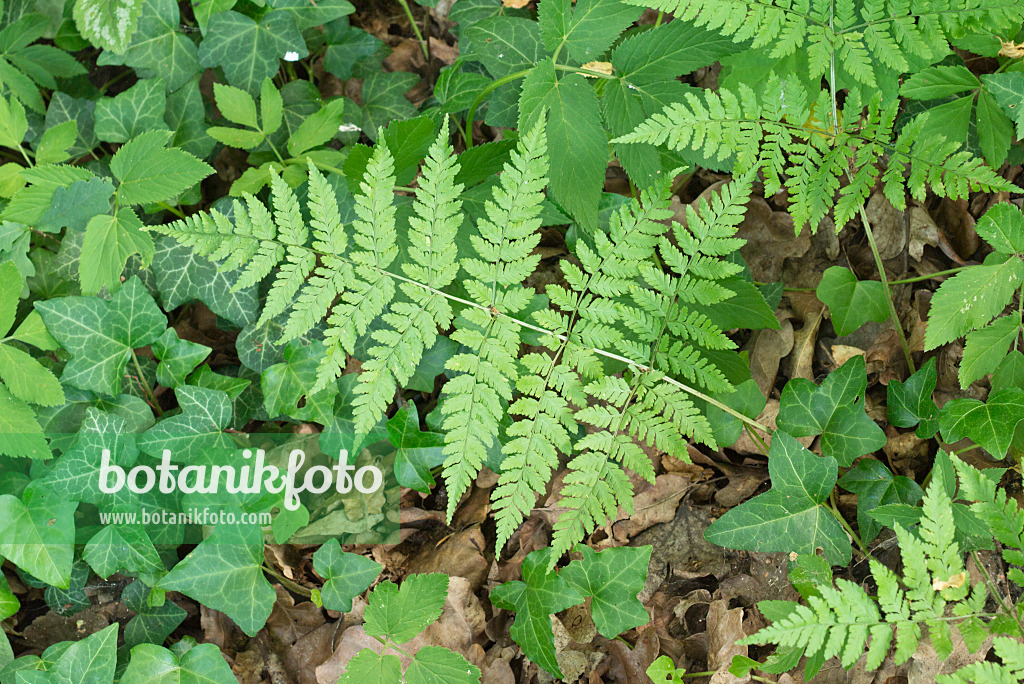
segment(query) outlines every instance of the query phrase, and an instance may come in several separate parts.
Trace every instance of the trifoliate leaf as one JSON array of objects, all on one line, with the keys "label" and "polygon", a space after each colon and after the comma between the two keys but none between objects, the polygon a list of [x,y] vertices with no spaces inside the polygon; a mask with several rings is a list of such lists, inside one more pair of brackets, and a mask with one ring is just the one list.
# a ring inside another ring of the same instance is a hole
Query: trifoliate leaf
[{"label": "trifoliate leaf", "polygon": [[972,266],[943,282],[933,296],[925,336],[925,349],[930,350],[963,336],[967,333],[986,325],[1006,307],[1024,278],[1024,265],[1018,258],[1009,258],[1002,263],[989,263]]},{"label": "trifoliate leaf", "polygon": [[584,602],[584,597],[557,572],[547,572],[552,549],[548,547],[529,553],[522,563],[522,581],[507,582],[496,587],[491,594],[492,604],[497,607],[515,611],[515,621],[511,628],[511,635],[529,659],[554,676],[562,677],[555,655],[554,638],[550,620],[551,615]]},{"label": "trifoliate leaf", "polygon": [[102,214],[94,217],[87,223],[79,264],[79,278],[83,294],[96,294],[105,287],[109,291],[116,290],[129,257],[135,254],[140,255],[143,266],[148,266],[154,255],[153,239],[142,231],[142,224],[132,208],[122,207],[114,215]]},{"label": "trifoliate leaf", "polygon": [[280,68],[280,59],[293,52],[297,60],[308,56],[307,46],[289,13],[275,10],[264,14],[259,23],[244,15],[234,11],[226,11],[214,15],[210,18],[198,53],[200,64],[206,68],[221,67],[229,83],[252,94],[257,94],[264,79],[272,77]]},{"label": "trifoliate leaf", "polygon": [[131,659],[120,681],[125,684],[227,684],[237,679],[216,645],[207,643],[193,646],[180,658],[172,651],[152,643],[145,643],[137,646],[131,650]]},{"label": "trifoliate leaf", "polygon": [[881,530],[881,526],[869,513],[880,505],[897,504],[917,505],[924,493],[916,482],[904,476],[894,476],[886,466],[877,460],[865,458],[861,460],[837,482],[840,486],[856,494],[858,510],[857,516],[860,535],[865,542],[871,542]]},{"label": "trifoliate leaf", "polygon": [[868,321],[883,322],[889,318],[887,296],[884,286],[879,281],[859,281],[850,270],[834,265],[826,270],[816,290],[817,298],[828,306],[836,333],[840,336],[845,336],[853,333]]},{"label": "trifoliate leaf", "polygon": [[69,587],[74,550],[74,534],[75,528],[73,516],[79,502],[57,500],[49,498],[35,498],[27,505],[14,495],[0,495],[0,555],[8,559],[23,571],[48,584],[65,588]]},{"label": "trifoliate leaf", "polygon": [[609,640],[630,629],[647,623],[651,619],[637,596],[645,584],[652,550],[652,546],[608,548],[598,553],[585,544],[577,544],[576,551],[583,555],[582,561],[574,561],[559,572],[560,576],[582,596],[591,598],[591,613],[599,632]]},{"label": "trifoliate leaf", "polygon": [[938,409],[932,398],[937,380],[936,362],[933,357],[905,381],[891,380],[887,388],[887,417],[891,424],[897,427],[907,428],[917,426],[917,436],[922,439],[927,439],[934,435],[938,427],[937,419]]},{"label": "trifoliate leaf", "polygon": [[598,205],[608,155],[607,138],[601,123],[600,107],[591,84],[578,74],[568,74],[559,78],[553,60],[544,60],[524,79],[520,104],[519,128],[524,131],[532,128],[537,116],[546,109],[548,113],[547,142],[552,168],[559,170],[551,175],[550,186],[554,200],[568,210],[586,230],[596,230]]},{"label": "trifoliate leaf", "polygon": [[210,353],[212,349],[204,345],[189,341],[179,339],[176,331],[172,328],[168,328],[152,345],[153,353],[160,361],[157,371],[157,381],[161,386],[173,388],[184,383],[186,378]]},{"label": "trifoliate leaf", "polygon": [[818,457],[802,446],[795,438],[780,430],[773,436],[768,463],[772,489],[728,511],[705,530],[705,538],[712,543],[731,548],[763,552],[779,552],[814,553],[816,548],[821,547],[827,560],[834,565],[847,565],[851,557],[850,541],[839,522],[825,505],[836,482],[837,464],[832,457]]},{"label": "trifoliate leaf", "polygon": [[863,401],[857,401],[866,389],[866,369],[863,355],[852,358],[830,374],[819,387],[809,380],[796,378],[787,383],[781,396],[778,423],[779,428],[796,437],[821,435],[822,455],[834,457],[844,467],[851,465],[856,457],[879,450],[886,442],[884,432],[865,414]]},{"label": "trifoliate leaf", "polygon": [[345,613],[352,609],[352,599],[366,590],[383,569],[381,565],[361,555],[342,552],[338,539],[330,539],[313,554],[314,571],[326,581],[320,591],[320,597],[324,608]]},{"label": "trifoliate leaf", "polygon": [[50,332],[72,356],[60,377],[65,384],[113,396],[121,395],[122,375],[133,349],[145,346],[156,340],[166,327],[167,320],[138,278],[134,276],[118,290],[110,302],[94,297],[63,297],[36,303],[36,307]]},{"label": "trifoliate leaf", "polygon": [[75,0],[73,14],[75,25],[82,37],[90,41],[94,46],[103,48],[119,54],[124,53],[128,48],[143,6],[143,0]]},{"label": "trifoliate leaf", "polygon": [[172,198],[213,173],[213,168],[182,150],[164,148],[171,134],[160,131],[151,131],[142,134],[120,148],[111,159],[110,165],[111,171],[120,184],[117,189],[117,199],[123,206],[156,202]]},{"label": "trifoliate leaf", "polygon": [[953,443],[967,437],[998,460],[1004,458],[1013,439],[1018,423],[1024,419],[1024,389],[1014,388],[1007,388],[989,395],[987,402],[983,402],[973,399],[955,399],[945,404],[939,416],[939,425],[944,440],[948,443]]},{"label": "trifoliate leaf", "polygon": [[389,580],[379,584],[369,596],[364,615],[366,633],[372,636],[380,636],[400,645],[412,639],[440,616],[446,601],[449,577],[441,573],[407,575],[400,588]]},{"label": "trifoliate leaf", "polygon": [[204,605],[227,614],[248,636],[254,636],[264,625],[272,610],[277,595],[263,574],[263,534],[259,527],[252,525],[222,525],[217,526],[211,534],[171,570],[158,584],[159,588],[181,592]]},{"label": "trifoliate leaf", "polygon": [[419,418],[414,404],[410,404],[398,411],[387,423],[388,438],[397,450],[394,467],[395,476],[400,486],[407,487],[428,493],[435,482],[430,470],[443,464],[444,458],[442,451],[445,439],[443,434],[431,432],[420,432],[419,427]]},{"label": "trifoliate leaf", "polygon": [[162,78],[140,79],[134,86],[112,98],[103,98],[97,102],[95,113],[95,134],[102,141],[123,143],[148,131],[166,130],[167,126],[164,120],[166,105],[165,84]]}]

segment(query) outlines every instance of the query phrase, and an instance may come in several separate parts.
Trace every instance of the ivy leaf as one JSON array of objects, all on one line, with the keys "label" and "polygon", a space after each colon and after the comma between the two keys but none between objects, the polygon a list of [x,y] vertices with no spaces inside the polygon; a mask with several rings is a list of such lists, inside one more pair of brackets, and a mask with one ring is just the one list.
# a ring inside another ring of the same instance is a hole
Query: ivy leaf
[{"label": "ivy leaf", "polygon": [[400,587],[389,581],[379,584],[370,595],[364,615],[366,634],[383,637],[399,645],[409,641],[437,619],[442,613],[446,599],[449,580],[447,575],[440,573],[407,575]]},{"label": "ivy leaf", "polygon": [[164,594],[163,590],[152,590],[141,580],[136,580],[127,586],[121,594],[121,600],[128,609],[136,613],[125,626],[124,635],[125,645],[130,648],[142,643],[160,644],[164,642],[170,635],[185,619],[187,612],[171,601],[165,601],[159,605],[150,605],[150,597],[153,593]]},{"label": "ivy leaf", "polygon": [[1015,121],[1018,138],[1024,138],[1024,73],[1007,71],[1007,72],[983,75],[982,79],[987,89],[1006,114]]},{"label": "ivy leaf", "polygon": [[202,542],[170,571],[158,584],[159,588],[181,592],[202,604],[225,613],[249,636],[254,636],[264,625],[272,610],[277,595],[263,574],[263,533],[256,525],[227,525],[221,524]]},{"label": "ivy leaf", "polygon": [[828,306],[836,333],[840,336],[845,336],[853,333],[868,321],[883,322],[889,318],[887,297],[884,286],[879,281],[859,281],[850,270],[834,265],[825,271],[816,291],[817,298]]},{"label": "ivy leaf", "polygon": [[195,43],[182,31],[178,4],[172,0],[143,0],[137,28],[121,61],[126,65],[145,71],[146,75],[158,75],[164,79],[167,91],[174,92],[202,70],[199,64]]},{"label": "ivy leaf", "polygon": [[352,610],[352,599],[366,590],[383,569],[381,565],[361,555],[342,552],[338,539],[329,539],[313,555],[314,571],[326,581],[319,593],[323,608],[346,613]]},{"label": "ivy leaf", "polygon": [[111,159],[110,165],[111,171],[119,183],[117,190],[117,201],[123,205],[133,205],[157,202],[172,198],[213,173],[212,167],[181,150],[164,148],[171,134],[163,131],[150,131],[140,135],[120,148]]},{"label": "ivy leaf", "polygon": [[443,434],[431,432],[420,432],[419,427],[419,418],[414,404],[409,404],[398,411],[387,423],[388,438],[393,446],[397,449],[394,467],[395,475],[399,485],[428,493],[435,482],[430,470],[442,464],[445,458],[442,452],[445,439]]},{"label": "ivy leaf", "polygon": [[990,394],[986,403],[973,399],[955,399],[945,404],[939,416],[939,426],[944,440],[948,443],[953,443],[967,437],[998,460],[1004,458],[1011,443],[1018,424],[1024,417],[1024,389],[1008,388]]},{"label": "ivy leaf", "polygon": [[146,643],[134,647],[131,651],[131,660],[120,680],[121,684],[206,684],[211,682],[226,683],[235,680],[234,674],[216,645],[208,643],[193,646],[179,658],[174,652],[156,644]]},{"label": "ivy leaf", "polygon": [[551,167],[559,170],[551,175],[550,186],[554,199],[572,214],[587,231],[597,229],[598,206],[608,154],[607,137],[602,126],[600,107],[592,86],[579,74],[568,74],[559,79],[553,60],[544,60],[524,79],[520,104],[519,130],[529,130],[546,107],[548,118],[546,131]]},{"label": "ivy leaf", "polygon": [[163,419],[138,438],[139,448],[144,452],[158,458],[164,449],[169,449],[173,455],[183,459],[193,459],[202,454],[233,449],[233,443],[223,431],[230,424],[232,409],[231,400],[224,391],[184,385],[174,391],[182,412]]},{"label": "ivy leaf", "polygon": [[242,14],[229,10],[211,16],[198,52],[200,64],[206,68],[221,67],[229,83],[252,94],[257,94],[264,79],[273,77],[279,68],[279,60],[290,52],[295,54],[296,59],[308,56],[306,45],[289,12],[269,11],[257,22]]},{"label": "ivy leaf", "polygon": [[194,0],[193,5],[193,9],[194,15],[200,28],[205,35],[209,21],[212,16],[231,9],[236,4],[237,0]]},{"label": "ivy leaf", "polygon": [[88,154],[99,142],[94,133],[95,100],[72,97],[66,93],[57,91],[53,93],[46,112],[45,125],[47,129],[69,121],[75,121],[77,128],[77,139],[67,153],[74,159]]},{"label": "ivy leaf", "polygon": [[63,297],[39,302],[35,304],[48,330],[72,356],[60,377],[65,384],[112,396],[120,396],[122,376],[133,349],[145,346],[156,340],[166,327],[166,318],[149,295],[139,278],[133,275],[118,291],[110,301],[94,297]]},{"label": "ivy leaf", "polygon": [[63,588],[69,588],[74,549],[74,514],[79,502],[69,502],[46,498],[35,498],[26,504],[20,499],[9,494],[0,495],[0,555],[8,559],[22,570],[48,584]]},{"label": "ivy leaf", "polygon": [[354,6],[346,0],[318,0],[314,3],[304,0],[269,0],[268,4],[276,10],[290,14],[293,18],[296,26],[301,31],[316,26],[320,26],[356,12]]},{"label": "ivy leaf", "polygon": [[858,495],[857,510],[858,524],[861,536],[865,542],[871,542],[881,530],[881,526],[869,513],[880,505],[897,504],[916,505],[925,494],[918,484],[905,476],[896,476],[882,463],[873,459],[862,459],[839,480],[838,485]]},{"label": "ivy leaf", "polygon": [[[273,418],[284,415],[299,420],[311,421],[323,424],[329,423],[333,414],[334,401],[338,393],[337,383],[333,383],[315,394],[309,393],[317,381],[317,370],[324,353],[324,343],[317,341],[305,346],[293,341],[284,348],[284,362],[270,367],[262,373],[261,382],[266,413]],[[303,397],[306,403],[300,407]]]},{"label": "ivy leaf", "polygon": [[114,187],[109,179],[97,177],[82,181],[76,181],[65,187],[57,187],[54,191],[52,202],[37,224],[37,229],[56,232],[65,227],[78,231],[85,231],[89,221],[99,215],[109,213],[111,206],[110,199],[114,193]]},{"label": "ivy leaf", "polygon": [[636,20],[640,10],[634,5],[629,5],[619,0],[579,0],[573,9],[572,0],[544,0],[539,7],[538,20],[545,46],[552,52],[564,45],[571,57],[582,64],[599,59],[617,37]]},{"label": "ivy leaf", "polygon": [[127,49],[143,5],[143,0],[75,0],[73,14],[75,25],[82,37],[88,40],[94,45],[119,54],[124,53]]},{"label": "ivy leaf", "polygon": [[90,539],[83,550],[82,557],[99,576],[105,579],[116,573],[137,577],[142,581],[151,584],[156,582],[165,571],[164,564],[144,527],[135,525],[110,524],[105,526]]},{"label": "ivy leaf", "polygon": [[498,79],[531,67],[541,60],[545,54],[538,22],[519,17],[494,16],[482,19],[467,26],[463,32],[460,47],[461,56],[482,63],[492,77]]},{"label": "ivy leaf", "polygon": [[95,216],[87,224],[79,262],[79,278],[83,294],[91,295],[96,294],[105,287],[109,291],[116,291],[129,256],[140,254],[143,266],[147,266],[153,258],[154,248],[152,237],[142,231],[143,225],[132,208],[122,207],[114,215],[103,214]]},{"label": "ivy leaf", "polygon": [[974,265],[943,282],[933,297],[925,337],[925,349],[929,350],[959,338],[971,331],[986,325],[1006,307],[1024,278],[1024,265],[1018,258],[1010,258],[1002,263]]},{"label": "ivy leaf", "polygon": [[557,572],[546,572],[554,549],[547,547],[530,553],[522,563],[522,581],[514,581],[501,584],[492,591],[490,599],[494,606],[514,611],[516,615],[511,630],[511,635],[527,657],[553,676],[562,678],[555,655],[554,638],[550,620],[551,615],[584,602],[584,597]]},{"label": "ivy leaf", "polygon": [[114,623],[103,629],[71,644],[57,659],[49,669],[49,682],[56,684],[98,684],[114,681],[117,656],[118,623]]},{"label": "ivy leaf", "polygon": [[81,561],[75,561],[73,564],[68,588],[63,588],[47,585],[44,590],[44,600],[54,613],[64,616],[72,615],[89,607],[92,603],[85,591],[85,587],[91,574],[88,565]]},{"label": "ivy leaf", "polygon": [[938,409],[932,398],[937,382],[936,360],[932,357],[919,369],[904,382],[892,379],[887,388],[887,416],[890,423],[896,427],[907,428],[917,426],[916,435],[922,439],[927,439],[933,436],[938,428],[937,418]]},{"label": "ivy leaf", "polygon": [[821,448],[824,456],[834,458],[844,467],[851,465],[856,457],[879,450],[886,442],[885,433],[865,414],[863,402],[856,402],[866,389],[866,367],[863,355],[852,358],[830,374],[819,387],[804,378],[795,378],[786,384],[781,397],[778,419],[779,428],[798,438],[821,434]]},{"label": "ivy leaf", "polygon": [[386,55],[387,49],[383,42],[367,32],[350,26],[347,31],[334,38],[332,43],[326,47],[324,58],[324,68],[330,73],[343,80],[348,79],[359,73],[360,64],[378,64]]},{"label": "ivy leaf", "polygon": [[179,339],[176,330],[169,327],[152,345],[153,353],[160,361],[157,371],[157,381],[161,386],[173,388],[185,383],[186,376],[194,370],[210,353],[212,349],[204,345],[189,341]]},{"label": "ivy leaf", "polygon": [[420,81],[416,74],[400,71],[392,72],[374,71],[367,75],[362,84],[362,106],[359,108],[362,114],[360,128],[372,140],[376,140],[378,129],[397,119],[405,119],[411,117],[416,111],[414,105],[403,95]]},{"label": "ivy leaf", "polygon": [[652,550],[652,546],[608,548],[598,553],[585,544],[577,544],[576,551],[583,555],[583,559],[572,562],[558,574],[583,597],[591,597],[591,612],[595,623],[602,636],[611,639],[628,630],[647,623],[650,617],[637,596],[645,584]]},{"label": "ivy leaf", "polygon": [[152,267],[161,301],[165,309],[169,311],[194,300],[202,301],[215,313],[237,326],[251,325],[258,317],[259,303],[255,286],[235,289],[239,275],[239,271],[221,271],[217,264],[195,254],[193,250],[164,235],[156,241]]},{"label": "ivy leaf", "polygon": [[111,495],[103,493],[100,488],[101,463],[99,457],[105,449],[110,451],[112,462],[122,467],[130,467],[135,461],[138,454],[134,434],[128,432],[127,423],[121,416],[103,411],[94,407],[89,407],[79,428],[73,446],[64,449],[64,453],[50,472],[42,480],[48,491],[62,500],[84,502],[100,506],[108,504],[133,501],[133,496],[127,489]]},{"label": "ivy leaf", "polygon": [[205,108],[198,84],[199,78],[194,78],[174,92],[168,95],[165,116],[165,121],[172,131],[172,145],[198,158],[206,158],[211,152],[216,142],[206,134],[205,116]]},{"label": "ivy leaf", "polygon": [[164,120],[166,106],[165,83],[162,78],[140,79],[135,85],[112,98],[102,98],[97,103],[95,111],[95,124],[94,129],[97,137],[102,141],[123,143],[148,131],[166,130],[167,126]]},{"label": "ivy leaf", "polygon": [[762,552],[792,552],[813,554],[820,546],[830,564],[844,566],[850,562],[852,552],[849,540],[841,525],[825,505],[836,482],[838,462],[830,457],[818,457],[802,446],[795,438],[780,430],[773,436],[768,463],[772,489],[728,511],[708,527],[704,536],[709,542],[725,547]]}]

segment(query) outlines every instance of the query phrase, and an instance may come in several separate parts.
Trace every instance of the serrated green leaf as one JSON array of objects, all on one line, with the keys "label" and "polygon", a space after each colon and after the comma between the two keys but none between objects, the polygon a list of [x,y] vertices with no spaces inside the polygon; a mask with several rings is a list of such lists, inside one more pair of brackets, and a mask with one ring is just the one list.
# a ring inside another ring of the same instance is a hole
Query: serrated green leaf
[{"label": "serrated green leaf", "polygon": [[890,318],[886,292],[884,286],[879,281],[859,281],[850,270],[835,265],[826,270],[816,290],[817,298],[827,305],[837,334],[843,336],[853,333],[868,321],[883,322]]},{"label": "serrated green leaf", "polygon": [[13,261],[0,262],[0,335],[7,335],[14,323],[19,299],[21,295],[24,279]]},{"label": "serrated green leaf", "polygon": [[141,281],[133,275],[118,291],[109,302],[95,297],[64,297],[36,303],[36,307],[50,332],[72,356],[60,377],[65,384],[113,396],[121,395],[122,375],[132,350],[153,343],[166,327],[166,318],[146,291]]},{"label": "serrated green leaf", "polygon": [[987,324],[1006,307],[1024,277],[1024,266],[1019,259],[1011,258],[1000,264],[984,264],[972,266],[943,282],[933,297],[925,337],[925,349],[929,350],[954,340]]},{"label": "serrated green leaf", "polygon": [[28,127],[28,123],[24,108],[19,101],[13,98],[9,101],[0,96],[0,146],[16,149],[20,146],[25,137]]},{"label": "serrated green leaf", "polygon": [[37,164],[61,163],[67,160],[70,156],[68,151],[74,144],[78,136],[78,126],[76,121],[66,121],[55,126],[46,128],[42,135],[36,148],[35,160]]},{"label": "serrated green leaf", "polygon": [[308,55],[305,42],[288,12],[272,11],[264,14],[258,23],[245,15],[230,10],[215,14],[210,17],[198,54],[200,65],[209,68],[220,66],[229,83],[252,94],[257,94],[264,79],[272,77],[279,69],[280,59],[291,51],[298,60]]},{"label": "serrated green leaf", "polygon": [[263,574],[263,534],[259,527],[252,525],[222,525],[217,526],[210,535],[172,569],[158,584],[161,589],[178,591],[203,604],[227,614],[246,634],[253,636],[264,626],[276,599],[274,590]]},{"label": "serrated green leaf", "polygon": [[396,450],[394,469],[396,479],[400,486],[407,487],[423,492],[429,492],[435,482],[430,470],[443,464],[444,458],[442,451],[445,439],[443,434],[431,432],[420,432],[419,427],[419,418],[414,404],[409,404],[398,411],[387,423],[388,438]]},{"label": "serrated green leaf", "polygon": [[123,143],[149,132],[168,129],[164,119],[166,105],[165,82],[161,77],[149,79],[142,79],[130,88],[112,98],[103,98],[96,103],[94,133],[102,141]]},{"label": "serrated green leaf", "polygon": [[330,539],[313,554],[313,562],[316,573],[326,581],[320,591],[323,608],[346,613],[352,609],[352,599],[366,590],[383,569],[381,565],[361,555],[342,552],[338,539]]},{"label": "serrated green leaf", "polygon": [[405,681],[409,684],[479,684],[481,674],[479,668],[472,664],[462,655],[446,648],[435,646],[424,646],[415,655],[405,674]]},{"label": "serrated green leaf", "polygon": [[6,494],[0,496],[0,555],[8,559],[21,569],[48,584],[65,588],[69,586],[74,550],[74,524],[73,515],[79,503],[48,499],[35,499],[26,504],[16,497]]},{"label": "serrated green leaf", "polygon": [[584,597],[557,572],[546,572],[553,550],[549,547],[529,553],[522,563],[522,580],[502,583],[491,592],[491,602],[495,607],[516,611],[515,621],[511,628],[511,635],[529,659],[554,676],[562,677],[555,655],[554,638],[550,620],[551,615],[584,602]]},{"label": "serrated green leaf", "polygon": [[113,292],[120,284],[122,274],[129,258],[135,254],[139,254],[144,266],[149,264],[154,254],[153,238],[142,231],[142,224],[132,208],[121,207],[115,215],[104,214],[93,217],[86,226],[79,264],[79,276],[82,292],[87,295],[96,294],[103,288]]},{"label": "serrated green leaf", "polygon": [[639,15],[639,8],[617,0],[578,0],[575,4],[570,0],[545,0],[539,4],[538,20],[545,46],[552,52],[565,48],[571,57],[581,63],[598,60],[622,31],[633,23]]},{"label": "serrated green leaf", "polygon": [[51,453],[34,413],[28,405],[12,396],[4,384],[0,381],[0,455],[4,455],[19,458],[47,459],[51,457]]},{"label": "serrated green leaf", "polygon": [[520,101],[519,130],[528,130],[533,127],[537,117],[546,109],[548,116],[546,135],[551,164],[559,172],[551,174],[550,187],[555,201],[567,209],[586,230],[596,230],[598,205],[608,154],[607,137],[601,124],[600,107],[591,85],[579,74],[570,74],[558,77],[553,61],[545,59],[524,79]]},{"label": "serrated green leaf", "polygon": [[228,121],[254,129],[258,129],[256,102],[248,92],[239,88],[219,83],[213,85],[215,101],[220,112]]},{"label": "serrated green leaf", "polygon": [[837,464],[834,458],[815,456],[786,432],[778,431],[773,437],[768,463],[772,489],[728,511],[705,530],[705,538],[712,543],[727,547],[762,552],[792,552],[813,554],[818,546],[823,549],[827,560],[834,565],[847,565],[851,557],[850,541],[842,527],[825,504],[836,482]]},{"label": "serrated green leaf", "polygon": [[337,684],[364,684],[368,682],[373,682],[381,684],[401,684],[402,680],[401,662],[396,655],[380,655],[369,649],[363,649],[347,664],[346,671],[339,680]]},{"label": "serrated green leaf", "polygon": [[1024,354],[1014,348],[1005,357],[993,373],[991,380],[991,392],[997,392],[1002,389],[1014,387],[1024,389]]},{"label": "serrated green leaf", "polygon": [[882,463],[873,459],[862,459],[839,480],[838,485],[857,495],[858,524],[861,537],[866,542],[872,541],[878,534],[881,528],[877,521],[869,513],[879,505],[894,504],[902,504],[917,505],[924,493],[917,483],[905,476],[896,476]]},{"label": "serrated green leaf", "polygon": [[1020,326],[1014,316],[1002,316],[981,329],[968,333],[965,343],[962,362],[959,371],[960,387],[966,388],[973,382],[994,371],[1007,354],[1010,346],[1017,338],[1020,332]]},{"label": "serrated green leaf", "polygon": [[61,406],[65,400],[64,393],[59,382],[52,372],[27,353],[11,345],[0,343],[0,377],[12,395],[22,401],[44,406]]},{"label": "serrated green leaf", "polygon": [[46,329],[44,324],[38,312],[33,309],[25,318],[15,331],[11,334],[11,338],[45,351],[53,351],[59,348],[59,345]]},{"label": "serrated green leaf", "polygon": [[124,684],[231,684],[237,680],[217,646],[213,644],[200,644],[191,648],[180,658],[171,651],[156,644],[145,643],[135,646],[131,651],[131,659],[120,681]]},{"label": "serrated green leaf", "polygon": [[1024,419],[1024,390],[1016,388],[1009,388],[991,394],[985,403],[974,399],[955,399],[945,404],[939,416],[939,426],[944,439],[948,444],[967,438],[990,453],[996,459],[1004,458],[1011,443],[1018,423]]},{"label": "serrated green leaf", "polygon": [[282,97],[270,78],[266,78],[261,85],[260,94],[260,114],[261,130],[269,136],[281,127],[283,112],[283,102]]},{"label": "serrated green leaf", "polygon": [[995,251],[1007,254],[1024,253],[1024,214],[1020,209],[1009,203],[1002,202],[994,205],[983,215],[976,225],[976,231]]},{"label": "serrated green leaf", "polygon": [[927,68],[912,74],[903,84],[900,89],[900,94],[910,99],[925,100],[937,99],[959,94],[978,88],[981,82],[964,65],[940,65]]},{"label": "serrated green leaf", "polygon": [[994,168],[999,168],[1006,159],[1012,142],[1013,134],[1013,123],[1003,112],[993,96],[987,90],[982,90],[978,93],[977,112],[976,118],[979,142],[985,161]]},{"label": "serrated green leaf", "polygon": [[75,0],[73,14],[74,21],[79,33],[94,45],[121,54],[127,50],[143,6],[143,0]]},{"label": "serrated green leaf", "polygon": [[117,199],[123,206],[156,202],[172,198],[213,173],[213,168],[180,149],[164,148],[171,134],[160,131],[150,131],[135,138],[120,148],[110,161],[111,171],[120,184],[117,189]]},{"label": "serrated green leaf", "polygon": [[299,157],[308,150],[327,143],[336,135],[343,120],[345,98],[337,98],[328,102],[319,110],[304,120],[297,130],[293,132],[288,141],[287,148],[290,155],[294,157]]},{"label": "serrated green leaf", "polygon": [[583,559],[571,562],[568,566],[559,572],[560,576],[582,596],[591,598],[591,613],[599,632],[605,637],[611,639],[628,630],[647,623],[650,617],[643,605],[636,597],[645,584],[652,546],[611,548],[598,552],[583,544],[577,544],[576,551],[583,555]]},{"label": "serrated green leaf", "polygon": [[386,637],[392,642],[400,645],[412,639],[440,616],[446,600],[449,577],[441,573],[407,575],[400,588],[389,580],[379,584],[369,596],[364,616],[366,633],[372,636]]},{"label": "serrated green leaf", "polygon": [[897,427],[907,428],[917,426],[917,435],[922,439],[927,439],[934,435],[938,427],[937,421],[938,409],[932,397],[937,381],[936,361],[933,357],[905,381],[891,380],[887,388],[887,417],[891,424]]},{"label": "serrated green leaf", "polygon": [[779,428],[796,437],[822,435],[821,448],[824,456],[834,458],[846,468],[859,456],[874,452],[886,443],[885,433],[865,414],[863,402],[856,401],[866,389],[866,370],[863,355],[849,360],[828,376],[820,387],[807,379],[795,378],[787,383],[781,396],[778,423]]}]

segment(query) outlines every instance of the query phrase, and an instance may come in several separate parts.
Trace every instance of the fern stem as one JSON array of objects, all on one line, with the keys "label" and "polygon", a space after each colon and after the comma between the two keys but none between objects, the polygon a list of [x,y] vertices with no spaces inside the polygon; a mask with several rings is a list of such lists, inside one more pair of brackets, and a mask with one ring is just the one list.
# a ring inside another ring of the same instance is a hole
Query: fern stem
[{"label": "fern stem", "polygon": [[[862,203],[859,212],[864,228],[879,274],[879,278],[885,291],[891,320],[896,330],[910,373],[913,374],[916,370],[905,334],[894,305],[891,288],[886,275],[884,265],[871,228],[870,223]],[[853,180],[847,172],[847,177],[852,184]]]},{"label": "fern stem", "polygon": [[1018,611],[1008,606],[995,584],[981,560],[977,550],[971,552],[972,555],[985,583],[988,587],[989,591],[996,599],[1004,613],[1013,618],[1017,625],[1020,633],[1024,635],[1024,625],[1020,620]]}]

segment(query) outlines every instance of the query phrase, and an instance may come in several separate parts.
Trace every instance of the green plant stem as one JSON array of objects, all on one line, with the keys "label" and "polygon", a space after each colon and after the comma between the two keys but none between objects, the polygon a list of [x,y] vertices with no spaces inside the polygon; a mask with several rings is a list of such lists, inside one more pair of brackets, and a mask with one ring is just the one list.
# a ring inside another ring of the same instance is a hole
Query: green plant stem
[{"label": "green plant stem", "polygon": [[764,456],[768,459],[770,450],[766,442],[753,430],[751,426],[744,423],[743,428],[759,448]]},{"label": "green plant stem", "polygon": [[413,658],[413,656],[403,649],[396,645],[391,643],[390,640],[385,639],[379,636],[374,635],[373,638],[375,639],[383,645],[385,649],[390,648],[410,658]]},{"label": "green plant stem", "polygon": [[1013,618],[1017,625],[1020,633],[1024,634],[1024,626],[1019,618],[1017,611],[1013,610],[1005,601],[1002,595],[998,590],[983,564],[977,551],[972,551],[972,555],[985,583],[988,587],[989,591],[996,599],[1004,613]]},{"label": "green plant stem", "polygon": [[181,219],[185,219],[186,215],[182,211],[176,207],[170,205],[163,201],[160,201],[156,204],[165,210],[175,215]]},{"label": "green plant stem", "polygon": [[866,546],[861,538],[852,528],[839,511],[835,499],[835,490],[831,493],[827,508],[851,537],[858,548],[867,559],[872,557]]},{"label": "green plant stem", "polygon": [[147,401],[156,412],[158,416],[163,416],[163,411],[156,399],[151,387],[146,380],[137,356],[134,350],[132,350],[131,357],[138,376],[138,382],[147,398]]},{"label": "green plant stem", "polygon": [[416,36],[419,41],[425,58],[429,61],[430,57],[428,46],[414,18],[407,0],[398,0],[410,22],[412,28]]},{"label": "green plant stem", "polygon": [[272,576],[288,589],[306,597],[310,597],[313,593],[307,588],[302,586],[279,573],[268,565],[265,564],[261,566],[264,572]]},{"label": "green plant stem", "polygon": [[[969,267],[963,266],[936,272],[929,274],[902,279],[889,281],[890,286],[909,284],[935,279],[958,273]],[[783,292],[816,292],[816,288],[803,288],[783,287]],[[774,284],[769,282],[753,281],[754,285],[759,287]]]},{"label": "green plant stem", "polygon": [[[879,278],[885,291],[891,320],[896,330],[910,373],[917,372],[915,367],[906,337],[894,305],[891,288],[886,275],[884,265],[871,228],[870,223],[862,204],[859,208],[859,213],[863,224],[865,233],[879,273]],[[847,171],[847,177],[852,184],[852,179]]]}]

